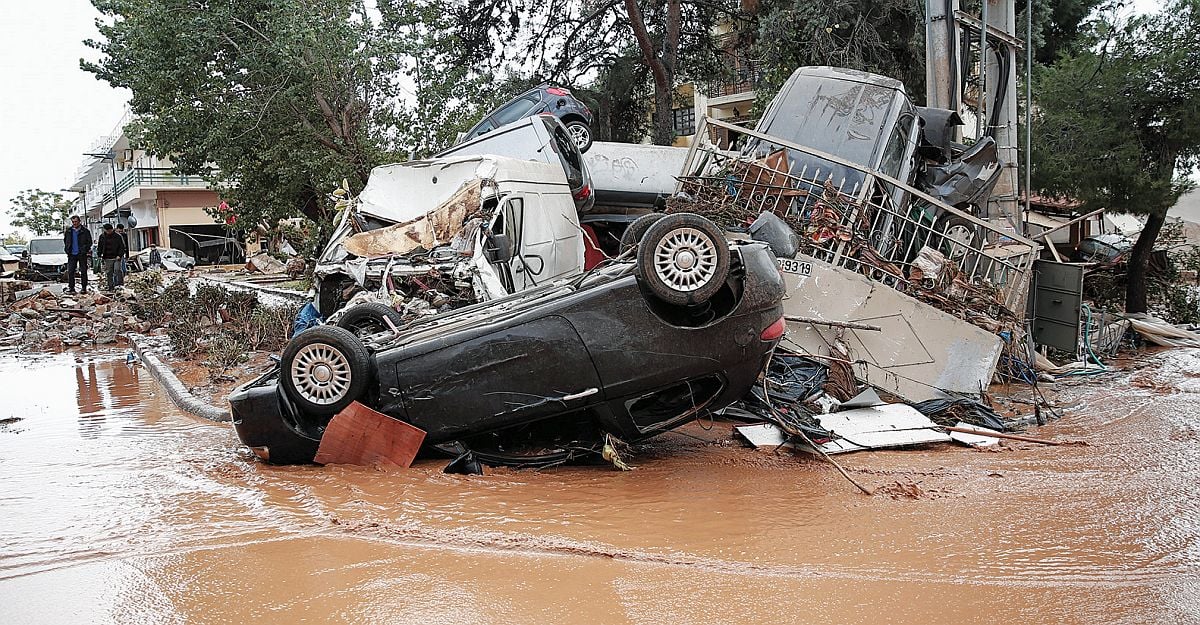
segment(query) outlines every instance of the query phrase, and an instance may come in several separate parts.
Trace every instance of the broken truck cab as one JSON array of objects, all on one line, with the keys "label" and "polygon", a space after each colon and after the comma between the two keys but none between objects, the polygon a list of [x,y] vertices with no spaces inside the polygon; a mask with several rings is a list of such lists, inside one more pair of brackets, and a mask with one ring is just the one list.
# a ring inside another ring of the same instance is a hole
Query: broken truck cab
[{"label": "broken truck cab", "polygon": [[[770,102],[754,131],[809,148],[805,150],[785,149],[781,154],[779,144],[750,136],[742,153],[757,159],[779,159],[785,153],[787,174],[830,183],[851,195],[873,182],[873,171],[904,183],[888,188],[893,205],[908,206],[913,198],[905,186],[918,188],[972,216],[987,215],[984,204],[1001,171],[994,139],[985,137],[969,147],[951,142],[952,129],[963,121],[952,111],[914,106],[899,80],[866,72],[833,67],[799,67]],[[928,203],[914,202],[914,213],[939,230],[950,228],[952,236],[967,245],[983,234],[969,222]],[[886,220],[875,235],[883,248],[902,235],[893,220]]]},{"label": "broken truck cab", "polygon": [[[898,81],[861,72],[823,67],[798,69],[769,106],[766,115],[752,131],[717,120],[702,119],[675,197],[668,204],[668,210],[701,213],[737,231],[766,212],[798,237],[799,249],[778,259],[789,289],[784,311],[798,320],[790,324],[785,343],[799,352],[853,362],[859,380],[916,402],[946,391],[976,395],[988,385],[1004,345],[998,335],[1019,336],[1019,316],[1038,245],[982,219],[977,214],[999,169],[987,139],[968,150],[945,141],[945,127],[957,123],[953,116],[943,118],[928,137],[921,121],[939,119],[935,111],[913,108]],[[708,125],[746,137],[741,154],[731,154],[710,143]],[[838,327],[847,322],[880,327],[878,333]],[[937,176],[921,175],[939,167]]]},{"label": "broken truck cab", "polygon": [[575,205],[561,168],[545,163],[493,156],[460,156],[375,167],[364,190],[343,215],[314,271],[318,311],[327,318],[343,308],[360,292],[414,316],[434,313],[481,301],[487,301],[582,272],[583,246]]},{"label": "broken truck cab", "polygon": [[569,281],[542,285],[504,298],[413,321],[403,329],[358,337],[339,327],[323,326],[297,334],[284,350],[277,370],[236,390],[230,397],[235,428],[241,441],[270,463],[312,462],[331,419],[355,401],[425,431],[424,446],[473,451],[484,462],[543,466],[601,452],[610,434],[630,443],[655,435],[740,399],[754,384],[784,329],[782,313],[783,280],[766,245],[756,242],[728,244],[721,229],[700,216],[681,214],[663,217],[644,232],[632,261],[619,259]]}]

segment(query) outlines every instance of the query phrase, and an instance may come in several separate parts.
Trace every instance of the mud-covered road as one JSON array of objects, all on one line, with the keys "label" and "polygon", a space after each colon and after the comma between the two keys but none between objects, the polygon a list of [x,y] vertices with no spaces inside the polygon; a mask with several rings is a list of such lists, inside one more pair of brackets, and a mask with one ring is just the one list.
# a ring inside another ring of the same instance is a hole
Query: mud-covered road
[{"label": "mud-covered road", "polygon": [[268,467],[239,447],[230,427],[198,420],[177,411],[145,371],[129,366],[120,352],[0,357],[0,623],[373,623],[1200,623],[1200,352],[1177,350],[1151,356],[1137,368],[1059,390],[1058,401],[1072,405],[1065,418],[1035,431],[1038,437],[1088,441],[1088,445],[1049,447],[1021,443],[990,452],[949,446],[838,457],[875,494],[863,496],[828,466],[811,459],[744,449],[731,441],[729,423],[699,424],[662,436],[630,459],[639,469],[625,474],[604,466],[572,467],[537,472],[494,470],[484,477],[442,475],[438,459],[389,472],[357,467]]}]

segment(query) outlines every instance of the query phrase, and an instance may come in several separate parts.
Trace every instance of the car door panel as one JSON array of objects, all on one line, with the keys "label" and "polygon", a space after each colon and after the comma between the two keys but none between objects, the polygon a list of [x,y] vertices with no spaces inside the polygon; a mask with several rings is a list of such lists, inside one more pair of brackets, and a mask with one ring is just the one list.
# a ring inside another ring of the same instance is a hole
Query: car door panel
[{"label": "car door panel", "polygon": [[394,373],[380,378],[397,380],[394,389],[380,389],[384,396],[402,395],[406,421],[426,431],[429,443],[537,420],[584,407],[604,400],[599,378],[581,338],[569,322],[561,316],[552,315],[503,327],[458,344],[441,347],[407,359],[402,357],[380,364],[381,374],[386,367]]}]

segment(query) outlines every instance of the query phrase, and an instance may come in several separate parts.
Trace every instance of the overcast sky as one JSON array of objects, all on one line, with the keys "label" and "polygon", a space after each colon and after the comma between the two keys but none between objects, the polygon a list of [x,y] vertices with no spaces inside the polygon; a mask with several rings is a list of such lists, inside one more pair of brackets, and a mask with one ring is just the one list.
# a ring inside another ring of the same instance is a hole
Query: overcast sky
[{"label": "overcast sky", "polygon": [[4,16],[0,20],[0,116],[4,123],[3,137],[9,142],[0,152],[0,234],[11,232],[7,212],[10,198],[31,187],[55,192],[69,185],[71,178],[83,159],[82,155],[97,138],[110,132],[120,119],[129,93],[114,89],[78,68],[80,57],[96,58],[96,54],[81,43],[84,39],[96,36],[93,20],[99,15],[87,0],[39,0],[19,3],[5,0]]},{"label": "overcast sky", "polygon": [[[81,43],[84,39],[97,36],[93,21],[99,15],[87,0],[37,0],[29,2],[4,1],[7,6],[0,21],[0,118],[4,123],[4,137],[10,142],[0,153],[0,235],[11,231],[7,216],[8,200],[24,189],[37,188],[56,191],[68,186],[75,171],[82,162],[82,154],[97,138],[110,132],[121,117],[129,93],[113,89],[79,68],[80,57],[95,58],[96,54]],[[1162,4],[1157,0],[1133,0],[1137,12],[1152,11]]]}]

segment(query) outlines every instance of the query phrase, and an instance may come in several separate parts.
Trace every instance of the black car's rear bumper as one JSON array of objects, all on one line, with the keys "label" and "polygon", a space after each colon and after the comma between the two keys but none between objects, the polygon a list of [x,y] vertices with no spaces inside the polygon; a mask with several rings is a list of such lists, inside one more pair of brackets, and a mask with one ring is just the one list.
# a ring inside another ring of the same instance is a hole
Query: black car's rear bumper
[{"label": "black car's rear bumper", "polygon": [[311,433],[305,433],[296,420],[294,412],[286,402],[278,385],[278,369],[236,389],[229,396],[233,425],[238,438],[262,459],[274,464],[288,464],[311,463],[316,454],[320,439],[319,434],[314,438]]}]

